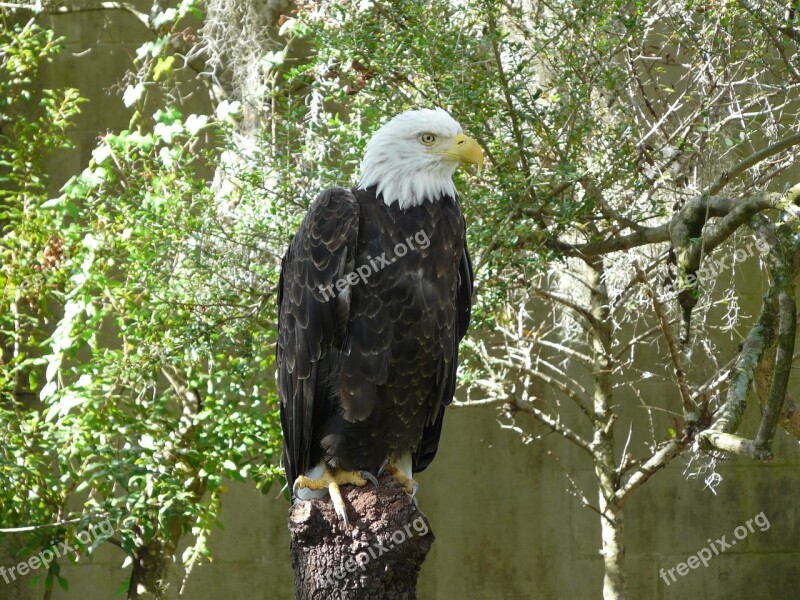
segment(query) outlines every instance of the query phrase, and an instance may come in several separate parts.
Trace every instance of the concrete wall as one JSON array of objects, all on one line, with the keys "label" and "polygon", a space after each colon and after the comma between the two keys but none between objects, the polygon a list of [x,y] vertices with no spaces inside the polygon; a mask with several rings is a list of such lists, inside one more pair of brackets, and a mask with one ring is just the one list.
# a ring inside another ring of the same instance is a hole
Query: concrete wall
[{"label": "concrete wall", "polygon": [[[569,494],[564,467],[583,465],[571,473],[594,500],[593,472],[585,459],[553,436],[525,446],[516,434],[498,428],[493,409],[457,409],[449,412],[439,456],[429,470],[419,476],[419,504],[430,520],[437,538],[421,573],[419,599],[506,600],[601,597],[602,570],[598,516]],[[776,449],[777,459],[768,465],[756,465],[743,459],[730,459],[719,470],[724,479],[713,494],[700,479],[685,479],[685,460],[678,461],[658,475],[633,496],[626,510],[627,557],[631,599],[680,600],[687,598],[797,598],[800,551],[800,522],[794,502],[800,492],[797,443],[780,434]],[[185,597],[194,600],[240,599],[267,600],[293,598],[286,523],[288,504],[275,490],[264,496],[246,484],[230,483],[220,519],[224,529],[214,532],[210,545],[215,560],[196,567],[187,580]],[[70,593],[57,592],[53,598],[105,599],[126,582],[128,571],[118,569],[124,556],[116,548],[106,547],[88,560],[61,569],[70,582]],[[658,570],[669,570],[724,535],[732,543],[735,529],[763,512],[770,526],[765,532],[755,525],[752,533],[709,562],[708,568],[698,567],[667,585]]]},{"label": "concrete wall", "polygon": [[[438,458],[428,471],[420,475],[419,504],[429,518],[437,539],[423,569],[419,589],[420,599],[506,599],[599,598],[602,579],[599,517],[568,492],[567,469],[593,501],[596,495],[592,468],[584,456],[553,435],[525,446],[518,435],[498,427],[494,408],[449,410]],[[678,460],[634,495],[626,509],[627,556],[631,598],[646,599],[799,597],[800,523],[794,504],[800,495],[800,456],[796,442],[779,433],[775,461],[763,466],[733,457],[718,468],[724,479],[713,494],[701,480],[684,477],[685,460]],[[293,597],[286,522],[287,502],[274,490],[263,496],[247,484],[230,483],[220,518],[225,528],[215,532],[210,544],[215,560],[196,567],[187,580],[185,597],[193,600],[230,599],[288,599]],[[67,51],[47,70],[49,85],[78,87],[90,101],[77,127],[78,148],[57,158],[52,167],[57,184],[84,167],[100,132],[126,127],[129,118],[118,93],[110,91],[130,64],[135,49],[148,33],[132,16],[119,12],[97,12],[53,17],[56,30],[67,37]],[[119,569],[124,557],[121,551],[108,545],[90,558],[61,569],[70,582],[70,592],[55,591],[53,598],[107,599],[126,582],[130,571]],[[755,531],[709,563],[667,585],[660,575],[725,534],[730,542],[735,528],[763,511],[771,526],[767,531]],[[8,586],[0,581],[0,599],[42,598],[42,586],[29,575]],[[657,399],[677,392],[658,383],[643,384],[642,392]],[[643,411],[633,408],[621,418],[619,432],[627,432],[626,420],[645,418]],[[743,430],[754,432],[758,416],[754,407]],[[753,308],[761,290],[748,290]],[[7,557],[1,564],[15,564]],[[148,9],[148,1],[136,5]]]}]

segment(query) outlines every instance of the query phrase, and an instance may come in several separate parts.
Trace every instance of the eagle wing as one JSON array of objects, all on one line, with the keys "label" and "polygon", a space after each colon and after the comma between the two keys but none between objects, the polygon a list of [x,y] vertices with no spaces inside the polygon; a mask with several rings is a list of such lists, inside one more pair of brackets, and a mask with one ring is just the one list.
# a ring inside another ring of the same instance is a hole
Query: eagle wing
[{"label": "eagle wing", "polygon": [[278,299],[279,314],[277,352],[278,387],[284,443],[283,463],[290,488],[298,475],[303,473],[322,459],[318,441],[312,438],[334,411],[338,392],[335,388],[338,354],[344,339],[349,312],[350,295],[336,289],[337,282],[345,280],[354,267],[354,258],[359,228],[359,207],[353,194],[348,189],[332,188],[321,193],[312,204],[282,262]]},{"label": "eagle wing", "polygon": [[459,267],[459,279],[456,300],[456,327],[455,332],[457,337],[454,347],[454,354],[446,379],[438,384],[443,387],[439,410],[433,422],[425,426],[419,447],[412,457],[412,469],[415,473],[424,470],[433,460],[437,452],[442,429],[445,407],[451,403],[456,387],[459,343],[466,333],[470,321],[473,291],[473,270],[470,256],[465,242],[464,249]]}]

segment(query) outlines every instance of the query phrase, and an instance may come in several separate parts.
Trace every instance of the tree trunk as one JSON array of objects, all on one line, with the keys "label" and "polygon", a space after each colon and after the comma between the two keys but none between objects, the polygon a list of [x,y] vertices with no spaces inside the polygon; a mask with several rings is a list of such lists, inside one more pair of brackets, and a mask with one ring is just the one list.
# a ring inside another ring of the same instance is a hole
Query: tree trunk
[{"label": "tree trunk", "polygon": [[128,600],[158,600],[162,598],[165,591],[165,581],[167,577],[169,557],[165,556],[160,540],[154,540],[149,544],[137,548],[133,557],[133,568],[129,582],[128,595]]},{"label": "tree trunk", "polygon": [[137,545],[132,557],[133,565],[128,590],[128,600],[161,600],[176,595],[177,589],[171,580],[175,575],[174,564],[175,560],[174,555],[182,533],[182,528],[184,521],[181,517],[175,516],[169,520],[169,530],[151,539],[149,543]]},{"label": "tree trunk", "polygon": [[417,598],[416,585],[420,569],[435,538],[426,518],[392,477],[384,475],[377,489],[369,484],[363,488],[345,486],[341,488],[350,523],[347,527],[338,519],[329,497],[294,504],[289,510],[289,527],[291,538],[291,550],[297,600],[409,600]]},{"label": "tree trunk", "polygon": [[588,261],[591,304],[591,312],[594,322],[590,330],[592,355],[594,365],[593,380],[593,404],[595,420],[592,447],[599,486],[599,508],[601,515],[602,552],[604,564],[603,600],[626,600],[628,596],[625,568],[625,551],[623,535],[623,508],[616,496],[618,485],[616,474],[614,447],[614,424],[617,416],[613,411],[613,384],[612,380],[613,364],[611,353],[612,336],[608,294],[604,278],[603,258]]},{"label": "tree trunk", "polygon": [[607,487],[608,482],[601,476],[601,486],[600,497],[602,552],[604,564],[603,600],[625,600],[628,596],[625,568],[625,558],[623,509],[616,500],[609,501],[605,496],[609,491]]}]

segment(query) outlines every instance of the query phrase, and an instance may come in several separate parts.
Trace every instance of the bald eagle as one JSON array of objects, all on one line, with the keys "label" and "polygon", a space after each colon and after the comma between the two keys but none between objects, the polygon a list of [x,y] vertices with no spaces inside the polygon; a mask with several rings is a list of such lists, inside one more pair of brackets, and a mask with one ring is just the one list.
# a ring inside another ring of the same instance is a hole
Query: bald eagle
[{"label": "bald eagle", "polygon": [[466,333],[470,317],[473,273],[466,242],[466,229],[452,177],[459,163],[483,164],[482,149],[447,112],[439,108],[407,111],[395,117],[378,130],[366,146],[359,186],[353,189],[335,187],[322,192],[311,205],[283,259],[279,288],[278,375],[285,472],[296,502],[330,494],[339,518],[348,521],[339,486],[345,484],[364,485],[385,469],[413,496],[417,490],[412,474],[428,467],[437,451],[445,409],[454,396],[459,342]]}]

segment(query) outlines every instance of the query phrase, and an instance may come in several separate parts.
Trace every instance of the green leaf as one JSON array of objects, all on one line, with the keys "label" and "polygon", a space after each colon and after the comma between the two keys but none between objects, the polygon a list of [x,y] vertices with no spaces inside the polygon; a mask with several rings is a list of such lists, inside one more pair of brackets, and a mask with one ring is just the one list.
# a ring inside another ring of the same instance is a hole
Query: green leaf
[{"label": "green leaf", "polygon": [[123,102],[126,107],[129,107],[133,105],[141,99],[144,93],[145,89],[144,85],[142,83],[138,83],[132,86],[128,86],[125,90],[123,94]]},{"label": "green leaf", "polygon": [[158,81],[162,76],[170,71],[175,61],[174,55],[170,55],[165,58],[161,57],[158,59],[156,64],[154,68],[153,77],[153,81]]}]

